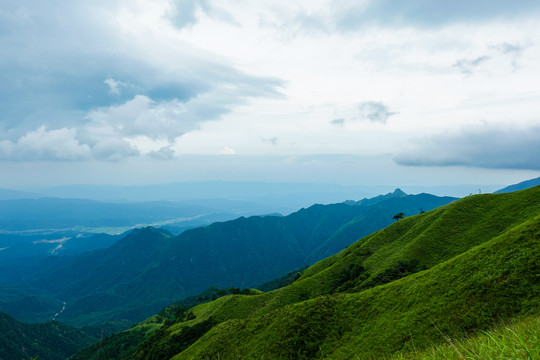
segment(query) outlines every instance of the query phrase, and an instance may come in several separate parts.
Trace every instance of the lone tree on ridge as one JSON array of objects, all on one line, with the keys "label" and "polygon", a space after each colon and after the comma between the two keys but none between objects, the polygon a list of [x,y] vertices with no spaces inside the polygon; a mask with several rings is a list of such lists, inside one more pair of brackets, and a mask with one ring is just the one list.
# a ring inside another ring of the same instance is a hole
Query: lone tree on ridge
[{"label": "lone tree on ridge", "polygon": [[400,219],[402,219],[404,217],[404,213],[403,212],[399,212],[401,213],[398,213],[391,218],[397,221]]}]

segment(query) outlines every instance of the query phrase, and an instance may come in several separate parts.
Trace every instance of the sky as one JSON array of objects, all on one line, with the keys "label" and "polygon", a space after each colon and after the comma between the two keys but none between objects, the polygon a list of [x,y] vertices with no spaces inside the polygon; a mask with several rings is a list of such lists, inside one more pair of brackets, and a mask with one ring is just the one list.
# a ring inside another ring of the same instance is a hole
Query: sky
[{"label": "sky", "polygon": [[406,0],[290,0],[286,2],[234,0],[1,0],[0,11],[0,187],[15,188],[69,184],[143,184],[210,180],[292,182],[297,181],[376,185],[508,184],[540,176],[540,2],[536,0]]}]

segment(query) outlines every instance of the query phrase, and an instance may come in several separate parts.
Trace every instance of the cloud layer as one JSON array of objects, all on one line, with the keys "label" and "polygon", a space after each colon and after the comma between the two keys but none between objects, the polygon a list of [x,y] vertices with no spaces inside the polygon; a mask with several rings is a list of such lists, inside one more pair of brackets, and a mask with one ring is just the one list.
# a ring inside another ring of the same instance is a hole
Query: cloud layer
[{"label": "cloud layer", "polygon": [[435,136],[419,140],[417,146],[405,150],[393,159],[398,164],[408,166],[466,166],[487,168],[540,170],[540,126],[523,129],[516,129],[489,125],[472,129],[467,129],[460,132]]},{"label": "cloud layer", "polygon": [[[106,0],[84,1],[52,0],[7,0],[0,5],[0,160],[31,167],[56,162],[58,167],[75,168],[78,163],[117,168],[128,163],[134,170],[141,163],[139,176],[156,164],[178,164],[188,157],[211,156],[211,161],[191,165],[195,172],[209,175],[212,161],[232,163],[243,157],[282,157],[334,155],[341,158],[354,157],[356,167],[368,156],[396,157],[391,171],[378,168],[368,173],[390,174],[398,167],[415,175],[421,166],[434,172],[441,166],[468,166],[467,171],[506,168],[537,169],[538,118],[540,38],[540,2],[532,0],[517,1],[345,0],[240,1],[222,0]],[[314,160],[312,170],[316,172],[319,164]],[[343,173],[348,165],[340,161]]]},{"label": "cloud layer", "polygon": [[[103,159],[139,154],[135,142],[127,140],[139,136],[145,136],[151,139],[168,139],[170,144],[179,136],[197,127],[203,122],[215,120],[252,97],[274,97],[279,95],[281,82],[275,78],[252,76],[230,64],[177,38],[174,25],[186,26],[195,23],[198,10],[210,11],[209,1],[177,1],[176,5],[164,0],[152,2],[100,1],[86,3],[54,0],[46,4],[36,0],[3,3],[0,13],[0,43],[1,53],[0,68],[0,139],[3,144],[0,154],[2,158],[25,159],[42,159],[47,157],[60,160],[94,157]],[[39,143],[40,149],[26,151],[25,141],[31,137]],[[57,143],[63,139],[68,142],[63,147]],[[170,24],[171,14],[175,16],[175,24]],[[73,154],[60,154],[71,149]],[[48,141],[55,136],[57,141]],[[51,11],[61,8],[61,12]]]}]

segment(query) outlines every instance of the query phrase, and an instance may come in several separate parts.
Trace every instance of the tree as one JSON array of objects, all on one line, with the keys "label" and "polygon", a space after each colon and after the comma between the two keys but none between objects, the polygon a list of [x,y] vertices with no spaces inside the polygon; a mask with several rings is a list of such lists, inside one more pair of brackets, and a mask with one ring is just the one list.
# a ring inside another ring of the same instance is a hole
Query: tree
[{"label": "tree", "polygon": [[400,219],[402,219],[404,217],[404,213],[403,212],[399,212],[401,213],[398,213],[391,218],[397,221]]}]

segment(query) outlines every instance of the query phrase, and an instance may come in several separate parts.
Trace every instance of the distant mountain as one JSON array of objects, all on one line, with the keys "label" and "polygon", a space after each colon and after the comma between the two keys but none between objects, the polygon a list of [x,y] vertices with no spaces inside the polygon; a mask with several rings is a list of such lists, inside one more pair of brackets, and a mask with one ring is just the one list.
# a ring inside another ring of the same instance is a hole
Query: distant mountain
[{"label": "distant mountain", "polygon": [[[534,188],[510,194],[490,194],[470,196],[428,212],[405,218],[386,228],[361,239],[339,253],[323,260],[308,268],[290,285],[265,293],[225,296],[188,310],[172,307],[160,314],[175,313],[174,321],[159,314],[126,331],[108,338],[84,350],[71,359],[96,359],[103,353],[114,354],[116,359],[227,359],[250,358],[281,359],[327,359],[380,358],[398,359],[411,358],[408,354],[444,344],[453,345],[451,338],[466,339],[497,326],[540,314],[540,185]],[[511,336],[513,340],[501,347],[494,337],[475,352],[473,358],[491,358],[485,353],[495,347],[495,354],[500,353],[503,347],[516,347],[525,359],[538,353],[534,347],[538,340],[528,345],[522,339]],[[531,339],[538,339],[537,321],[528,330]]]},{"label": "distant mountain", "polygon": [[535,186],[540,185],[540,177],[528,180],[512,185],[506,187],[496,191],[493,193],[504,193],[517,191],[527,189]]},{"label": "distant mountain", "polygon": [[0,200],[6,200],[27,199],[34,199],[42,197],[44,197],[44,195],[39,194],[35,193],[22,191],[6,189],[0,188]]},{"label": "distant mountain", "polygon": [[53,197],[83,198],[106,201],[114,200],[147,201],[171,200],[178,201],[222,198],[232,200],[240,200],[254,202],[258,199],[274,203],[271,198],[283,200],[288,197],[306,201],[310,204],[316,201],[322,202],[331,201],[335,202],[348,197],[361,195],[366,196],[372,196],[388,190],[389,186],[346,186],[334,184],[316,183],[288,183],[266,182],[205,181],[207,182],[191,182],[130,186],[106,185],[67,185],[40,189],[40,193]]},{"label": "distant mountain", "polygon": [[[155,222],[174,221],[181,222],[188,219],[201,217],[209,215],[215,215],[216,211],[211,208],[174,202],[118,203],[109,203],[91,200],[79,199],[42,198],[38,199],[25,199],[0,201],[0,230],[15,231],[45,229],[60,229],[92,227],[131,227],[138,224],[151,224]],[[229,214],[229,219],[233,216]]]},{"label": "distant mountain", "polygon": [[287,216],[252,216],[185,231],[177,236],[152,227],[136,230],[109,248],[71,257],[52,257],[39,267],[38,271],[25,278],[30,284],[55,294],[59,300],[67,302],[66,310],[58,318],[66,323],[84,325],[127,319],[137,321],[155,312],[164,306],[181,298],[198,293],[211,286],[224,287],[252,287],[281,276],[294,269],[313,263],[326,256],[341,250],[358,239],[392,223],[392,216],[399,211],[409,215],[419,213],[421,208],[429,210],[455,200],[448,197],[442,198],[427,194],[407,195],[398,190],[371,202],[314,205]]},{"label": "distant mountain", "polygon": [[397,188],[394,192],[383,195],[381,195],[371,198],[365,198],[359,201],[353,202],[355,201],[346,201],[346,203],[350,205],[363,206],[368,206],[373,205],[384,200],[390,199],[393,198],[400,198],[405,197],[408,195],[406,193],[401,190],[402,189]]},{"label": "distant mountain", "polygon": [[97,340],[78,329],[55,322],[49,322],[41,324],[29,324],[20,322],[6,314],[0,312],[0,359],[5,360],[16,360],[37,358],[40,360],[52,360],[65,359],[84,347]]}]

